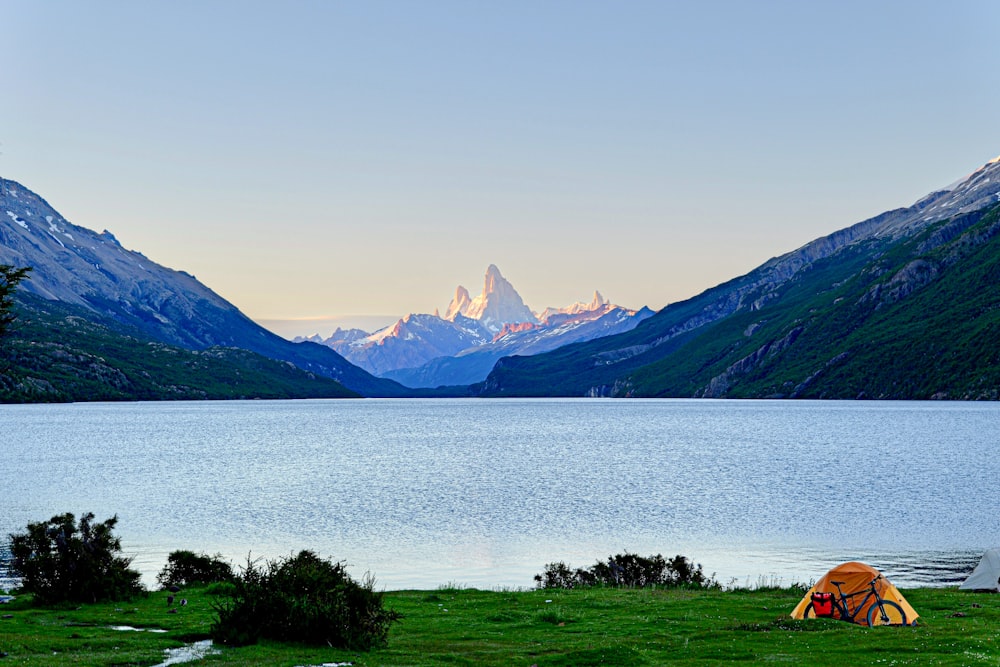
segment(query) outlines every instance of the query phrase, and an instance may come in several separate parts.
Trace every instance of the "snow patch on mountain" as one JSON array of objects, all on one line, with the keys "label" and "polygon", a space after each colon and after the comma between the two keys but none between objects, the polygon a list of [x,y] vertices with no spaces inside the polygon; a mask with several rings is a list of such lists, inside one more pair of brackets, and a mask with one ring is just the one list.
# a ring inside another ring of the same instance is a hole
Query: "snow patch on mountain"
[{"label": "snow patch on mountain", "polygon": [[8,210],[6,212],[9,217],[17,224],[26,230],[29,229],[26,221],[13,212]]}]

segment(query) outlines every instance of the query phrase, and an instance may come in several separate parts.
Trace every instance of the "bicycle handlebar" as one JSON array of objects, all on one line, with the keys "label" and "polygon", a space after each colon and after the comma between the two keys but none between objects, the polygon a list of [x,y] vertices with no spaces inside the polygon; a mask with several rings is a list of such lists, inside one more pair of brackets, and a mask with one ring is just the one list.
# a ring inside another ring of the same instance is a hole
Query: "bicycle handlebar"
[{"label": "bicycle handlebar", "polygon": [[845,594],[841,589],[841,586],[847,582],[840,581],[830,581],[829,583],[837,588],[840,597],[843,598],[852,597],[869,593],[871,591],[878,594],[877,588],[875,585],[878,580],[883,578],[883,575],[880,573],[870,581],[866,589]]}]

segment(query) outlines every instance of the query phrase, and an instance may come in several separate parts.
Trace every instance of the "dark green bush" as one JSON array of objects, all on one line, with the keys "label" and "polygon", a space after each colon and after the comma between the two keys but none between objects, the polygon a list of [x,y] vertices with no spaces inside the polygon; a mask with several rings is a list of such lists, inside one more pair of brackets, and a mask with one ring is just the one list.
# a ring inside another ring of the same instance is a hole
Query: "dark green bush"
[{"label": "dark green bush", "polygon": [[545,572],[534,577],[538,589],[555,588],[571,588],[601,586],[633,587],[637,588],[658,586],[665,587],[679,587],[710,588],[719,586],[714,579],[705,575],[700,564],[693,564],[684,556],[678,555],[667,561],[661,554],[645,557],[625,552],[601,561],[586,569],[580,568],[572,569],[562,561],[546,565]]},{"label": "dark green bush", "polygon": [[210,584],[205,588],[206,594],[214,596],[232,596],[235,592],[236,589],[233,581],[228,581],[224,582],[218,582]]},{"label": "dark green bush", "polygon": [[203,554],[197,554],[188,550],[177,550],[169,554],[167,563],[157,576],[157,582],[162,589],[166,589],[172,586],[182,587],[232,581],[235,577],[234,573],[230,564],[222,559],[221,555],[210,556]]},{"label": "dark green bush", "polygon": [[85,602],[127,600],[143,592],[140,582],[140,573],[129,568],[132,559],[122,557],[120,539],[113,534],[117,516],[100,523],[94,523],[94,513],[85,513],[76,525],[74,514],[66,513],[52,517],[48,522],[29,523],[25,533],[9,535],[12,558],[11,570],[22,578],[22,588],[33,594],[39,603],[50,604],[64,601]]},{"label": "dark green bush", "polygon": [[569,589],[580,587],[582,584],[583,577],[587,576],[586,570],[580,569],[573,570],[565,563],[561,561],[553,563],[547,564],[543,574],[534,576],[538,589]]},{"label": "dark green bush", "polygon": [[382,594],[374,591],[374,581],[369,577],[359,585],[346,572],[343,564],[322,559],[310,551],[301,551],[298,555],[277,561],[269,561],[262,567],[249,560],[243,572],[235,578],[232,595],[215,607],[219,617],[212,628],[213,639],[231,645],[252,644],[262,638],[336,647],[353,650],[368,650],[386,643],[390,625],[401,617],[397,612],[383,608]]}]

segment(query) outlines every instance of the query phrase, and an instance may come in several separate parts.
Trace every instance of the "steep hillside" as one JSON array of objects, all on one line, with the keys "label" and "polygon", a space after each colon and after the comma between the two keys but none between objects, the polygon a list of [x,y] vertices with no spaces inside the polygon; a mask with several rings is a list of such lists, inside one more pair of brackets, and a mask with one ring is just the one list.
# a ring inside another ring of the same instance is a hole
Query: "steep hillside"
[{"label": "steep hillside", "polygon": [[631,332],[533,357],[503,358],[476,393],[489,396],[539,395],[760,397],[773,396],[840,398],[996,398],[998,340],[994,313],[1000,306],[1000,291],[992,268],[998,257],[995,202],[1000,198],[1000,169],[994,160],[952,189],[930,194],[910,208],[889,212],[814,242],[767,263],[752,272],[681,303],[670,305]]},{"label": "steep hillside", "polygon": [[94,322],[90,311],[81,307],[24,293],[17,297],[18,318],[11,336],[0,345],[0,398],[2,402],[109,401],[124,400],[345,398],[358,396],[335,381],[304,371],[288,362],[280,362],[238,348],[216,347],[195,351],[154,341],[128,325]]},{"label": "steep hillside", "polygon": [[[809,278],[803,278],[800,298],[789,298],[789,307],[775,310],[772,327],[767,320],[772,313],[762,311],[757,319],[741,317],[687,347],[685,356],[705,358],[705,350],[698,345],[712,338],[716,347],[727,340],[725,357],[694,376],[705,382],[694,394],[702,396],[762,396],[816,398],[859,398],[997,400],[1000,389],[1000,206],[994,206],[983,215],[970,214],[933,226],[907,242],[898,244],[841,284],[832,284],[819,291],[808,289]],[[661,362],[634,374],[637,394],[661,394],[677,384],[677,368],[668,368]],[[732,333],[747,319],[757,330],[746,338],[757,343],[748,345]]]},{"label": "steep hillside", "polygon": [[115,323],[133,327],[140,335],[173,346],[196,350],[219,346],[245,349],[272,359],[290,362],[310,372],[336,380],[352,390],[367,396],[397,396],[409,393],[397,383],[375,377],[353,365],[328,348],[310,343],[294,344],[260,327],[191,275],[163,267],[136,252],[124,249],[110,232],[97,233],[69,223],[41,197],[16,182],[0,178],[0,264],[32,267],[31,279],[21,284],[25,292],[86,310],[88,320],[114,328]]}]

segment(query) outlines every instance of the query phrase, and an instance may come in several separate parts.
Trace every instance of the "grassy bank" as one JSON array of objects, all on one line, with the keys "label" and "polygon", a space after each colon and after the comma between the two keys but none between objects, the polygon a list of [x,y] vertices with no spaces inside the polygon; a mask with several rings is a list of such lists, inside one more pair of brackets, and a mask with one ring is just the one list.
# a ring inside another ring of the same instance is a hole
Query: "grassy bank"
[{"label": "grassy bank", "polygon": [[[237,649],[222,647],[219,652],[191,665],[319,665],[325,663],[351,663],[355,665],[448,665],[503,666],[668,665],[765,662],[792,664],[996,665],[1000,660],[1000,596],[961,593],[954,589],[919,589],[902,591],[921,616],[917,628],[865,628],[831,620],[792,621],[787,616],[802,594],[796,590],[708,591],[592,589],[506,592],[446,589],[431,591],[387,592],[385,603],[405,616],[392,628],[388,647],[367,654],[269,643]],[[170,612],[163,592],[132,602],[49,609],[33,608],[24,597],[0,608],[0,665],[153,665],[166,659],[164,651],[207,638],[213,619],[212,596],[203,589],[179,593],[189,603]],[[125,625],[148,631],[111,629]]]}]

